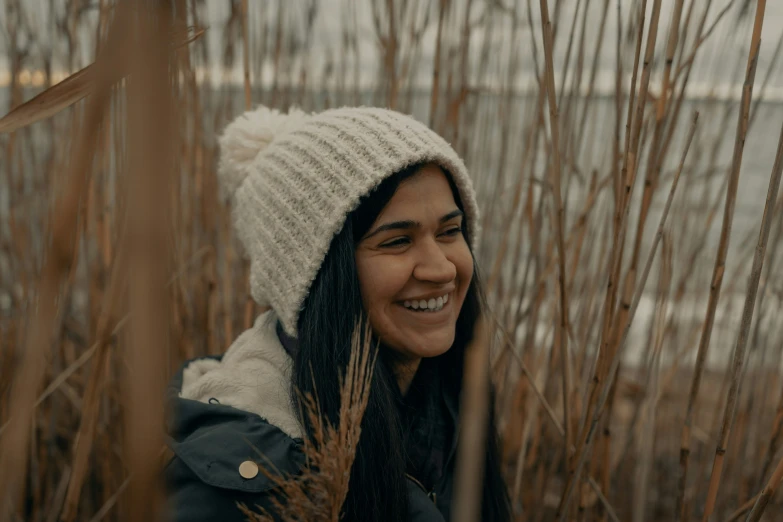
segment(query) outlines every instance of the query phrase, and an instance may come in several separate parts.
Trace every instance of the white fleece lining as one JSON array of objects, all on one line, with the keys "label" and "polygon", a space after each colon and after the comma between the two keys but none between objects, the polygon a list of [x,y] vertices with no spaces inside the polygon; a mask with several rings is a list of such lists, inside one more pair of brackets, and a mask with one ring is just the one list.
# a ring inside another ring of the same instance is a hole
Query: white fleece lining
[{"label": "white fleece lining", "polygon": [[180,397],[206,403],[215,398],[220,404],[257,414],[292,438],[303,438],[303,432],[290,396],[292,360],[280,342],[276,330],[277,318],[273,311],[268,311],[257,318],[253,327],[241,334],[225,353],[221,361],[210,359],[196,360],[187,365],[183,371],[183,382]]}]

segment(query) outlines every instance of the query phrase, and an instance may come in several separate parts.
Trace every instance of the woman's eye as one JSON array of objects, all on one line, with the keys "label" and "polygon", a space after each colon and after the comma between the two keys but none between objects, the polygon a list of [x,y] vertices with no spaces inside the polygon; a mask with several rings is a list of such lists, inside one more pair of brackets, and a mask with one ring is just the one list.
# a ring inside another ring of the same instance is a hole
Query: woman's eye
[{"label": "woman's eye", "polygon": [[402,237],[382,244],[381,247],[394,247],[403,246],[409,243],[410,239],[406,237]]},{"label": "woman's eye", "polygon": [[[407,245],[411,243],[411,239],[408,237],[401,237],[389,241],[380,245],[383,248],[390,248],[399,247]],[[447,230],[441,233],[441,236],[453,237],[458,235],[462,233],[462,228],[458,226]]]}]

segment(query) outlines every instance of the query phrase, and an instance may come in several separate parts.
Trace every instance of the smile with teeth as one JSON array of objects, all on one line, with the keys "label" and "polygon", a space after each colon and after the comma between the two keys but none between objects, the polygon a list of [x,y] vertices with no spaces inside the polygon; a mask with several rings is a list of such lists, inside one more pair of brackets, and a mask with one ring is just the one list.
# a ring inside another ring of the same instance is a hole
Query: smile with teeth
[{"label": "smile with teeth", "polygon": [[436,298],[432,298],[428,300],[408,300],[404,301],[404,307],[412,311],[427,312],[436,312],[441,310],[448,302],[449,298],[449,294],[444,294],[446,295]]}]

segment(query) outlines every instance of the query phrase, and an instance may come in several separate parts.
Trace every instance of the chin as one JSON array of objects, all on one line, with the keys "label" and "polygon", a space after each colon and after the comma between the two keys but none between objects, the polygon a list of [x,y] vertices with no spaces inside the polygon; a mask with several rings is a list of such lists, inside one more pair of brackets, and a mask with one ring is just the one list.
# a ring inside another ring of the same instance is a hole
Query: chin
[{"label": "chin", "polygon": [[449,333],[434,332],[431,334],[423,334],[413,335],[408,339],[401,339],[397,348],[401,351],[417,357],[426,358],[436,357],[445,353],[450,349],[454,341],[454,330]]}]

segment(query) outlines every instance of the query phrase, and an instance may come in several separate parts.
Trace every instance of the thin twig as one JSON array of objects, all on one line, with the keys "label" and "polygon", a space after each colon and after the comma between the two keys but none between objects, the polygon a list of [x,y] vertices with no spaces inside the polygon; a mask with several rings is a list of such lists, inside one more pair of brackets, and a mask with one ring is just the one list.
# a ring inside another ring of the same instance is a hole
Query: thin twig
[{"label": "thin twig", "polygon": [[561,154],[559,138],[559,118],[554,78],[552,25],[549,16],[548,0],[540,0],[545,59],[545,82],[549,105],[550,127],[552,146],[552,189],[554,198],[555,216],[554,221],[559,265],[558,278],[560,305],[560,320],[558,336],[560,343],[558,348],[562,364],[563,391],[566,461],[570,463],[571,457],[570,447],[573,443],[573,434],[570,393],[572,387],[571,364],[571,359],[568,348],[569,319],[566,274],[566,251],[564,243],[563,223],[564,213],[561,184]]}]

